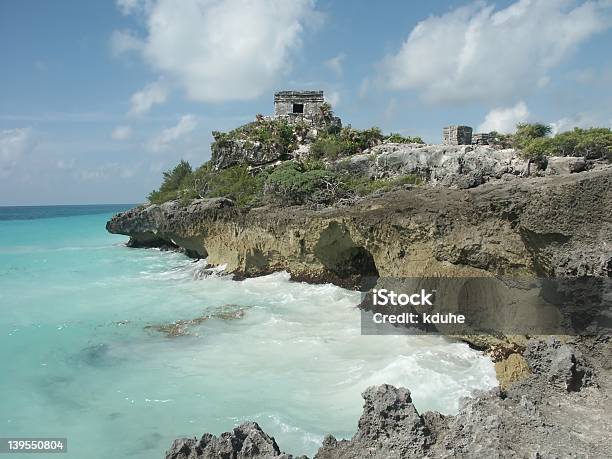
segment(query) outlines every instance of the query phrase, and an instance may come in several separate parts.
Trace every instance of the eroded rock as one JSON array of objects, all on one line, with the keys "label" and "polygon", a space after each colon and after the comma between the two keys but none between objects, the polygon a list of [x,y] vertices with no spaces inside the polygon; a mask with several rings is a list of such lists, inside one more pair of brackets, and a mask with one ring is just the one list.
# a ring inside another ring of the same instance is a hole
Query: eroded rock
[{"label": "eroded rock", "polygon": [[175,440],[170,448],[166,453],[166,459],[244,459],[248,458],[259,459],[275,457],[282,459],[292,459],[290,455],[282,454],[274,438],[269,436],[254,422],[246,422],[235,428],[230,432],[226,432],[218,436],[206,433],[198,440],[194,438],[184,438]]},{"label": "eroded rock", "polygon": [[584,171],[587,167],[587,162],[584,157],[547,157],[547,166],[545,172],[548,175],[555,175],[575,173]]},{"label": "eroded rock", "polygon": [[348,459],[364,457],[378,458],[401,457],[414,457],[426,449],[431,441],[430,433],[424,421],[415,409],[408,389],[401,388],[385,385],[369,387],[362,394],[365,402],[363,412],[358,424],[358,431],[352,439],[338,441],[332,436],[327,436],[322,446],[314,458],[320,459]]},{"label": "eroded rock", "polygon": [[245,314],[247,308],[241,307],[237,307],[233,305],[226,305],[213,312],[196,318],[185,320],[177,320],[171,323],[163,324],[148,325],[143,328],[146,330],[152,330],[166,335],[166,337],[171,338],[190,335],[192,331],[191,328],[202,324],[211,319],[230,320],[241,319]]},{"label": "eroded rock", "polygon": [[475,187],[494,179],[500,179],[506,175],[517,176],[529,176],[529,165],[527,161],[519,157],[517,150],[499,150],[486,146],[402,144],[385,143],[374,147],[362,155],[356,155],[340,163],[338,167],[378,178],[411,174],[416,175],[435,185],[449,186],[462,189]]},{"label": "eroded rock", "polygon": [[533,340],[529,342],[525,354],[528,363],[532,370],[548,381],[553,386],[567,390],[568,392],[575,391],[579,391],[583,388],[593,383],[593,369],[585,362],[581,353],[567,344],[563,344],[558,340],[550,337],[547,341]]}]

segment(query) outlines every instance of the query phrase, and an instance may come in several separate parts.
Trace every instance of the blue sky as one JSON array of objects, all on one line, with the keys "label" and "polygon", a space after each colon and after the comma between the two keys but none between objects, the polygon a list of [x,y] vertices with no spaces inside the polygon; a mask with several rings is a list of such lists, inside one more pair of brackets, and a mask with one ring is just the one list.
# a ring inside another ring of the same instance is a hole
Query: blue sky
[{"label": "blue sky", "polygon": [[271,113],[273,92],[280,89],[323,89],[343,122],[361,128],[377,125],[385,131],[422,136],[427,142],[439,142],[443,125],[462,123],[483,130],[511,131],[517,121],[540,121],[553,124],[554,130],[612,125],[612,1],[534,0],[488,2],[444,1],[414,2],[401,1],[221,0],[179,0],[57,1],[1,0],[0,11],[0,205],[12,205],[140,202],[160,181],[161,173],[183,157],[196,166],[210,158],[211,130],[228,130],[253,119],[256,113]]}]

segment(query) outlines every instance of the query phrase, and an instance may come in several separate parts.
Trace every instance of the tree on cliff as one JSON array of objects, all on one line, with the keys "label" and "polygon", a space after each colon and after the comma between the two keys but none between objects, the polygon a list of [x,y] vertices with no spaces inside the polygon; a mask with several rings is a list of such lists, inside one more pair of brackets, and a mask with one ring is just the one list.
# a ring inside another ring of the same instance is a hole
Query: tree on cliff
[{"label": "tree on cliff", "polygon": [[543,138],[549,135],[553,131],[550,125],[539,123],[518,123],[516,127],[516,132],[513,136],[513,142],[512,140],[513,147],[521,150],[527,147],[534,139]]},{"label": "tree on cliff", "polygon": [[153,203],[157,203],[164,202],[177,197],[181,186],[192,173],[192,167],[187,161],[182,160],[174,168],[163,173],[163,182],[159,189],[151,192],[148,197],[149,201]]}]

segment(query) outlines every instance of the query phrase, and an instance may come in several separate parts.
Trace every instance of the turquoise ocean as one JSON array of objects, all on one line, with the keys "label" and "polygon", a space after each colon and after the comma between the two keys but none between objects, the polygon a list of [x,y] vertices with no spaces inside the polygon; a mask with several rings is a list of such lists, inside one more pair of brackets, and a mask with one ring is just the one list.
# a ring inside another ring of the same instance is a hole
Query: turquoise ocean
[{"label": "turquoise ocean", "polygon": [[[0,364],[0,437],[67,437],[67,454],[52,457],[99,459],[118,458],[162,458],[174,438],[227,431],[245,420],[255,420],[289,453],[313,455],[326,432],[345,439],[354,434],[362,407],[361,393],[369,384],[388,383],[409,387],[418,410],[434,409],[450,414],[456,412],[460,398],[477,389],[486,389],[495,385],[494,366],[482,354],[441,337],[360,336],[358,309],[359,294],[333,286],[290,282],[287,272],[237,282],[224,274],[206,275],[205,260],[194,261],[178,253],[125,247],[127,238],[106,233],[104,225],[112,214],[131,206],[92,206],[0,207]],[[182,328],[183,336],[170,336],[155,326],[206,317]]]}]

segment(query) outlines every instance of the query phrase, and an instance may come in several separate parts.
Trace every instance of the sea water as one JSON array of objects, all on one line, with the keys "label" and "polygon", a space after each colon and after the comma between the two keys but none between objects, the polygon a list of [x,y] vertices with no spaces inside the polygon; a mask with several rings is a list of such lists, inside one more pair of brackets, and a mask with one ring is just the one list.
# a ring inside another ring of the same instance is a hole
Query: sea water
[{"label": "sea water", "polygon": [[[480,353],[440,337],[360,336],[359,294],[330,285],[313,285],[291,282],[285,272],[238,282],[225,275],[206,275],[205,261],[193,261],[178,253],[126,248],[126,237],[107,234],[103,226],[109,217],[128,206],[60,206],[0,209],[0,437],[68,437],[67,458],[161,458],[175,437],[226,432],[243,421],[254,420],[287,452],[312,455],[327,432],[344,439],[354,435],[363,404],[360,394],[369,385],[387,383],[410,388],[417,409],[455,413],[460,399],[475,389],[488,389],[495,384],[493,364]],[[200,318],[168,329],[159,326]]]}]

